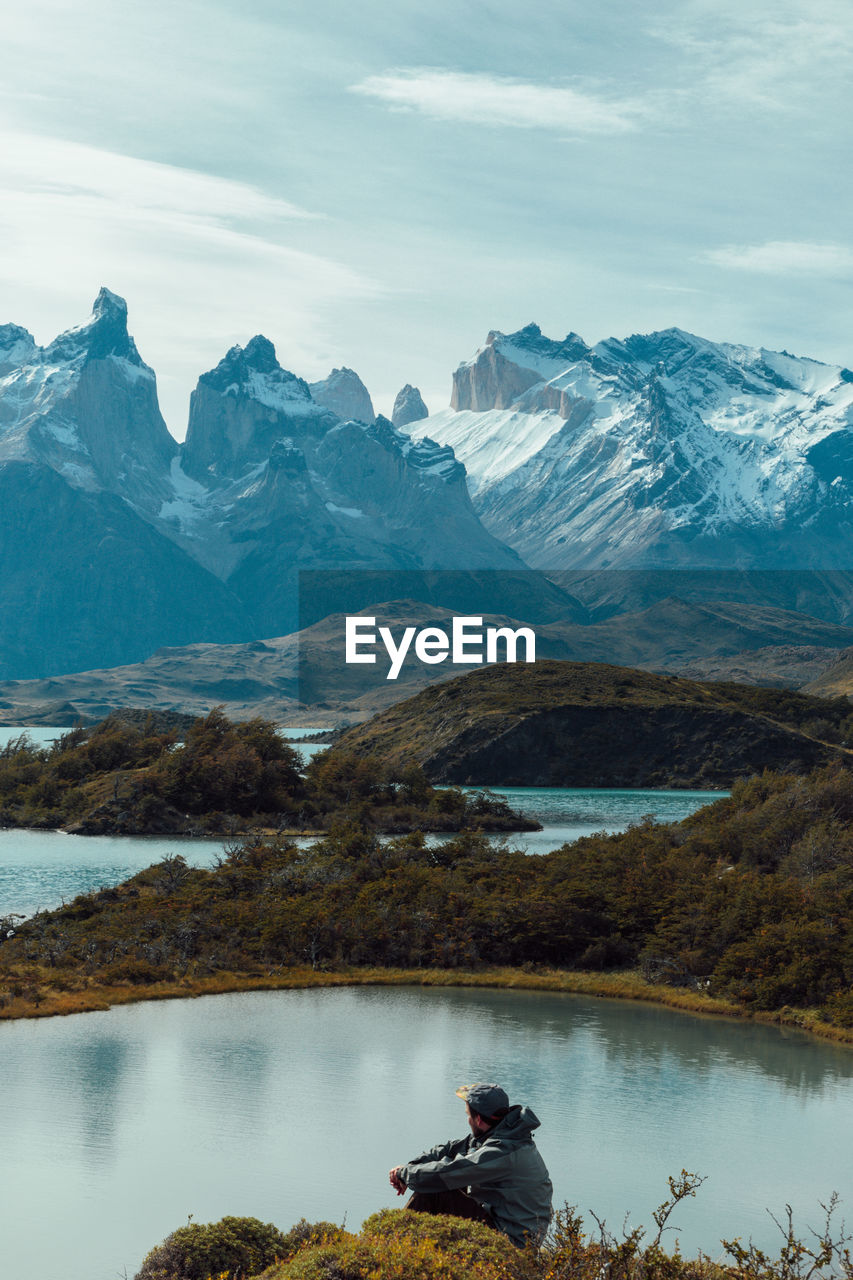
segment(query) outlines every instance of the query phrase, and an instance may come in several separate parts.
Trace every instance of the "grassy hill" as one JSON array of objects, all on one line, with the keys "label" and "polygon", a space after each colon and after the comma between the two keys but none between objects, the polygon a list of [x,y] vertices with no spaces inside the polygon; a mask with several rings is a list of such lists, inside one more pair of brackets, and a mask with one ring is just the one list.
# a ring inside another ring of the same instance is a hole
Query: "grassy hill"
[{"label": "grassy hill", "polygon": [[853,695],[853,649],[847,649],[840,653],[836,662],[831,665],[823,674],[809,683],[805,691],[810,694],[827,698]]},{"label": "grassy hill", "polygon": [[853,709],[846,698],[826,699],[783,690],[726,683],[705,683],[604,664],[548,661],[533,664],[499,665],[479,670],[425,690],[345,733],[338,743],[342,750],[379,754],[389,763],[415,760],[433,782],[482,785],[637,787],[728,787],[736,778],[769,768],[801,773],[833,759],[850,759],[848,740],[853,741]]}]

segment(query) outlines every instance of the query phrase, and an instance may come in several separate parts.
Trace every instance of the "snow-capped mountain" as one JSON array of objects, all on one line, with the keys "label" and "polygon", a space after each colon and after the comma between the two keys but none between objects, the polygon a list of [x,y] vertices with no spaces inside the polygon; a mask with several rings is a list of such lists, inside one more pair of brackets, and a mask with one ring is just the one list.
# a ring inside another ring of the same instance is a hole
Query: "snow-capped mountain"
[{"label": "snow-capped mountain", "polygon": [[157,526],[157,513],[174,492],[170,474],[179,450],[159,414],[154,373],[143,362],[127,332],[125,303],[102,289],[89,320],[41,349],[24,329],[9,325],[0,330],[0,601],[0,673],[10,678],[89,668],[93,659],[111,667],[132,653],[141,656],[165,644],[180,644],[204,634],[215,642],[254,634],[243,607],[224,583],[204,569]]},{"label": "snow-capped mountain", "polygon": [[214,369],[202,375],[191,397],[188,432],[180,455],[183,471],[197,479],[212,480],[241,476],[247,468],[265,462],[273,445],[284,433],[309,432],[320,434],[337,420],[337,416],[315,402],[307,383],[279,365],[272,342],[258,334],[244,348],[233,346]]},{"label": "snow-capped mountain", "polygon": [[280,635],[296,626],[297,571],[308,568],[336,570],[523,569],[523,561],[484,530],[471,505],[464,470],[450,449],[425,438],[415,441],[382,417],[370,421],[343,419],[316,402],[308,384],[280,367],[271,343],[259,335],[245,349],[233,348],[215,370],[202,376],[192,398],[189,429],[174,476],[175,500],[161,508],[161,518],[187,550],[224,580],[249,607],[261,635]]},{"label": "snow-capped mountain", "polygon": [[27,330],[7,324],[0,333],[0,462],[14,459],[46,464],[80,489],[133,495],[135,506],[150,511],[160,504],[167,492],[169,466],[178,449],[159,412],[154,371],[143,362],[127,329],[127,309],[124,300],[102,288],[88,321],[62,334],[46,347],[38,347]]},{"label": "snow-capped mountain", "polygon": [[[452,408],[428,417],[417,389],[406,386],[395,406],[396,424],[374,415],[369,393],[353,370],[342,368],[312,385],[281,366],[271,341],[260,335],[231,350],[197,382],[185,444],[171,438],[159,411],[155,378],[128,332],[124,300],[102,289],[89,319],[43,348],[19,325],[0,327],[0,679],[42,675],[140,661],[163,645],[239,642],[288,633],[296,627],[298,570],[321,569],[352,585],[354,568],[384,575],[377,600],[411,596],[411,571],[499,569],[507,598],[481,607],[517,618],[569,616],[574,604],[562,588],[517,573],[528,565],[558,569],[701,567],[846,569],[853,525],[853,372],[780,353],[709,342],[676,329],[589,346],[575,334],[555,343],[533,325],[508,336],[493,332],[482,350],[455,372]],[[473,608],[479,586],[462,575],[453,603],[424,595],[426,602]],[[320,587],[316,616],[343,606]],[[366,607],[355,594],[346,607]]]},{"label": "snow-capped mountain", "polygon": [[368,392],[352,369],[336,370],[314,388],[279,364],[272,343],[260,335],[228,352],[215,368],[202,375],[192,397],[188,435],[182,447],[171,437],[159,412],[155,377],[129,336],[125,301],[103,288],[88,320],[42,349],[20,325],[0,328],[0,679],[34,676],[141,660],[159,647],[201,641],[241,641],[288,632],[297,625],[297,571],[303,567],[336,570],[523,569],[523,561],[484,529],[471,505],[463,468],[448,447],[399,432],[384,418],[375,419]]},{"label": "snow-capped mountain", "polygon": [[574,333],[559,343],[544,337],[535,324],[511,334],[490,333],[485,346],[455,372],[452,408],[411,426],[413,437],[425,433],[451,447],[467,470],[475,505],[486,526],[536,567],[599,567],[730,566],[764,568],[848,568],[853,524],[853,372],[779,352],[708,341],[677,329],[589,346]]}]

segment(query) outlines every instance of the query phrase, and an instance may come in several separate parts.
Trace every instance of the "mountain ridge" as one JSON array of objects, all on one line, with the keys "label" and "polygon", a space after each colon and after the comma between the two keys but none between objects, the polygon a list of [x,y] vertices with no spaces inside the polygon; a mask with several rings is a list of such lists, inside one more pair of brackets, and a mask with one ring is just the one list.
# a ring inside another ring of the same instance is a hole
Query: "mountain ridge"
[{"label": "mountain ridge", "polygon": [[[27,678],[141,661],[162,645],[246,640],[295,630],[298,624],[298,574],[301,569],[351,570],[522,569],[523,561],[484,529],[471,504],[463,469],[446,446],[407,435],[373,413],[368,393],[352,369],[335,370],[323,384],[310,384],[280,366],[272,343],[263,334],[230,349],[213,369],[201,374],[192,398],[187,438],[181,446],[171,437],[159,411],[155,373],[143,360],[128,330],[125,300],[103,288],[88,319],[41,348],[20,325],[0,329],[0,500],[16,517],[0,523],[1,609],[6,622],[0,634],[0,678]],[[369,422],[340,416],[356,402]],[[101,589],[104,581],[114,585],[115,610]],[[51,509],[42,511],[37,501],[52,492]],[[131,551],[132,544],[148,548],[143,558]],[[116,539],[114,521],[127,529]],[[63,588],[70,574],[73,597]]]},{"label": "mountain ridge", "polygon": [[[411,383],[398,396],[397,425],[374,413],[368,390],[346,366],[311,384],[281,366],[271,341],[259,333],[198,377],[184,444],[172,439],[159,411],[155,376],[129,335],[125,300],[102,288],[89,318],[42,347],[18,324],[0,326],[0,499],[15,515],[2,524],[0,680],[138,662],[165,644],[240,642],[293,632],[299,625],[297,586],[302,569],[339,574],[495,569],[511,577],[530,565],[595,570],[602,566],[695,567],[699,565],[845,567],[853,529],[853,372],[762,348],[713,343],[676,328],[588,345],[577,333],[552,341],[533,323],[509,335],[497,332],[454,375],[454,408],[430,416]],[[528,617],[529,595],[511,583],[495,611]],[[85,618],[109,581],[122,608]],[[423,598],[449,605],[434,580]],[[554,587],[546,585],[541,603],[551,609]],[[64,591],[63,578],[74,582],[75,601]],[[566,619],[578,603],[565,596]]]},{"label": "mountain ridge", "polygon": [[456,369],[452,407],[413,425],[412,434],[425,433],[451,446],[467,467],[475,507],[486,525],[536,568],[791,567],[848,568],[853,493],[853,374],[845,368],[766,349],[712,342],[675,327],[622,340],[609,337],[591,348],[574,332],[560,343],[545,337],[535,324],[509,335],[493,330],[475,356]]}]

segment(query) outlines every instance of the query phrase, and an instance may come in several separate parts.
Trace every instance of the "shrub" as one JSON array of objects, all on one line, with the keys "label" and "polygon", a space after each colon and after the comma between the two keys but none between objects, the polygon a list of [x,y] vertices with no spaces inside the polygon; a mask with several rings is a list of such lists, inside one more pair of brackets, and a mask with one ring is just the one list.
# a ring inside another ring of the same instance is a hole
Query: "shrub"
[{"label": "shrub", "polygon": [[846,991],[839,991],[831,995],[826,1001],[820,1012],[821,1019],[845,1028],[853,1027],[853,989]]},{"label": "shrub", "polygon": [[[657,1231],[648,1242],[642,1225],[615,1234],[593,1213],[597,1230],[587,1236],[580,1214],[569,1205],[557,1211],[542,1247],[517,1248],[506,1237],[480,1223],[444,1215],[428,1215],[385,1209],[367,1218],[358,1236],[326,1222],[310,1223],[303,1218],[286,1235],[252,1218],[226,1218],[214,1225],[182,1227],[148,1255],[135,1280],[289,1280],[853,1280],[853,1261],[849,1246],[853,1237],[833,1221],[839,1201],[835,1192],[823,1208],[825,1220],[821,1230],[810,1229],[811,1241],[798,1237],[789,1206],[783,1221],[773,1217],[784,1238],[778,1259],[738,1240],[721,1242],[728,1259],[716,1263],[700,1253],[697,1259],[683,1258],[676,1243],[670,1254],[662,1243],[673,1209],[696,1193],[704,1178],[682,1169],[680,1176],[669,1178],[669,1195],[652,1215]],[[257,1275],[257,1257],[272,1252],[278,1259]]]},{"label": "shrub", "polygon": [[208,1280],[209,1276],[226,1277],[230,1280],[244,1280],[294,1251],[293,1237],[300,1224],[286,1236],[272,1224],[265,1224],[252,1217],[226,1217],[213,1224],[189,1224],[176,1230],[146,1256],[135,1280]]},{"label": "shrub", "polygon": [[101,970],[100,979],[107,984],[147,984],[168,981],[173,977],[173,971],[166,965],[152,963],[144,959],[125,957],[106,966]]},{"label": "shrub", "polygon": [[358,1237],[341,1231],[336,1239],[310,1245],[280,1266],[271,1269],[266,1280],[373,1280],[376,1276],[386,1280],[532,1280],[535,1275],[533,1255],[516,1247],[504,1236],[482,1224],[443,1215],[424,1215],[386,1209],[367,1218]]}]

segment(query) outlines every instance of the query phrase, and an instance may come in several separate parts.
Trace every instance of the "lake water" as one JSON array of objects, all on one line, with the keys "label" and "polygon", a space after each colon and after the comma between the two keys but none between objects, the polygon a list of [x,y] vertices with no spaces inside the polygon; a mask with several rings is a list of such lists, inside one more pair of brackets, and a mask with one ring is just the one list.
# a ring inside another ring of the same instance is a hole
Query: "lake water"
[{"label": "lake water", "polygon": [[663,791],[634,789],[496,788],[493,793],[506,797],[510,807],[540,821],[544,827],[540,832],[511,833],[507,838],[513,846],[537,854],[548,852],[567,842],[598,832],[619,832],[649,816],[660,822],[678,822],[703,806],[729,794],[725,791]]},{"label": "lake water", "polygon": [[[0,830],[0,917],[13,913],[26,916],[43,909],[52,909],[82,893],[113,885],[171,854],[181,854],[190,865],[210,866],[223,849],[222,840],[149,837],[76,837],[57,831]],[[548,852],[567,842],[598,831],[619,832],[648,815],[662,822],[678,821],[727,793],[719,791],[665,791],[618,789],[494,788],[495,793],[506,797],[511,807],[542,822],[542,831],[507,835],[510,844],[535,855]],[[48,745],[69,730],[58,727],[0,728],[0,748],[24,731],[38,745]],[[294,740],[316,731],[308,727],[282,729],[283,735]],[[326,748],[324,743],[297,746],[306,758]]]},{"label": "lake water", "polygon": [[[0,830],[0,917],[13,913],[25,916],[56,907],[80,894],[113,885],[171,854],[181,854],[191,866],[210,866],[223,849],[222,839],[200,839],[148,837],[77,837],[54,831]],[[24,732],[38,746],[48,746],[70,730],[66,727],[27,726],[23,727],[0,727],[0,749]],[[296,747],[306,759],[325,748],[325,744],[308,743]],[[282,731],[286,737],[296,739],[316,731],[310,728],[294,728]]]},{"label": "lake water", "polygon": [[[223,850],[223,841],[156,837],[82,837],[54,831],[29,831],[0,829],[0,917],[13,913],[26,916],[73,899],[77,894],[116,884],[170,854],[181,854],[191,865],[209,866]],[[620,831],[650,813],[661,821],[677,821],[725,792],[597,790],[515,788],[494,790],[508,798],[510,805],[541,820],[543,831],[507,835],[508,842],[531,853],[545,853],[566,842],[595,831]]]},{"label": "lake water", "polygon": [[0,749],[6,746],[11,740],[19,738],[22,734],[26,734],[29,739],[38,746],[50,746],[61,737],[69,732],[69,727],[48,727],[42,726],[8,727],[0,726]]},{"label": "lake water", "polygon": [[684,1167],[707,1176],[706,1184],[674,1214],[683,1249],[721,1256],[720,1236],[742,1235],[775,1252],[780,1240],[766,1210],[779,1214],[791,1202],[801,1225],[821,1225],[818,1204],[836,1189],[849,1200],[853,1183],[853,1053],[767,1027],[691,1017],[631,1003],[527,992],[369,988],[245,994],[141,1005],[59,1019],[0,1024],[0,1095],[3,1111],[3,1192],[0,1203],[3,1272],[14,1280],[116,1280],[134,1275],[146,1251],[186,1220],[213,1221],[227,1214],[253,1215],[287,1228],[301,1216],[358,1225],[369,1212],[399,1203],[387,1183],[387,1170],[434,1143],[467,1131],[455,1086],[478,1079],[497,1079],[543,1121],[537,1141],[551,1172],[556,1198],[606,1217],[611,1226],[651,1222],[651,1211],[665,1196],[667,1175]]},{"label": "lake water", "polygon": [[[58,727],[34,726],[16,727],[0,726],[0,750],[9,742],[24,733],[37,745],[48,746],[70,731],[68,727]],[[328,743],[304,743],[299,740],[318,732],[317,728],[307,727],[280,728],[281,736],[308,757],[317,751],[326,749]]]},{"label": "lake water", "polygon": [[13,828],[0,831],[0,917],[13,913],[25,916],[69,902],[79,894],[117,884],[146,867],[170,855],[180,854],[193,866],[211,866],[216,856],[223,853],[223,841],[172,837],[75,836],[56,831],[21,830]]},{"label": "lake water", "polygon": [[[644,1224],[666,1193],[666,1177],[684,1167],[708,1175],[699,1195],[676,1212],[683,1249],[720,1256],[720,1235],[749,1237],[774,1251],[779,1241],[766,1209],[779,1215],[790,1201],[802,1223],[820,1224],[819,1200],[853,1190],[853,1053],[770,1028],[695,1018],[639,1005],[521,991],[374,989],[247,994],[142,1005],[62,1019],[0,1024],[0,1105],[3,1115],[3,1192],[0,1201],[3,1272],[14,1280],[113,1280],[134,1275],[146,1251],[188,1218],[206,1222],[231,1213],[257,1216],[286,1228],[302,1215],[358,1224],[367,1213],[398,1202],[387,1184],[387,1170],[433,1143],[466,1131],[456,1085],[496,1077],[543,1120],[539,1144],[552,1173],[557,1198],[605,1216],[616,1229],[627,1213]],[[205,866],[223,849],[220,841],[70,836],[55,832],[0,831],[0,912],[30,912],[123,878],[171,852]],[[648,815],[675,821],[723,793],[500,789],[512,805],[544,822],[545,831],[508,836],[511,843],[539,853],[596,830],[616,831]]]}]

